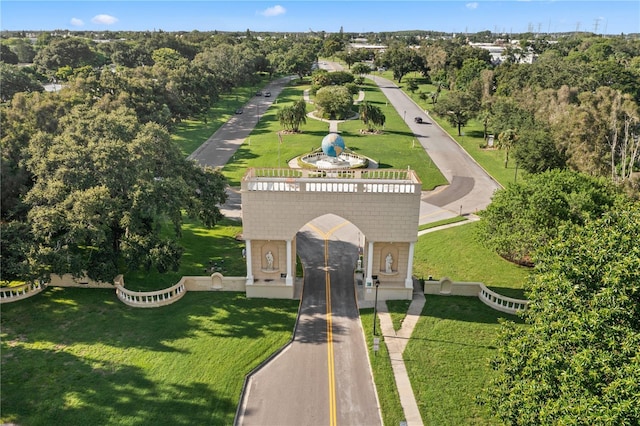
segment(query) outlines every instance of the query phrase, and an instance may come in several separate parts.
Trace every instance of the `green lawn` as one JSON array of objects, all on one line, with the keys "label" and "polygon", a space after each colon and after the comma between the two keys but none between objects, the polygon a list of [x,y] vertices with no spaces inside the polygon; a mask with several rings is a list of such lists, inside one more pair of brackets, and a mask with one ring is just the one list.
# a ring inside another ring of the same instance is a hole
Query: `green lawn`
[{"label": "green lawn", "polygon": [[[378,330],[378,337],[380,338],[379,351],[373,352],[373,308],[360,309],[360,316],[363,329],[369,350],[369,356],[383,419],[384,425],[398,425],[405,419],[394,377],[388,352],[384,343],[384,339]],[[378,320],[376,328],[380,331],[380,324]]]},{"label": "green lawn", "polygon": [[208,275],[204,268],[209,268],[215,264],[216,270],[227,276],[246,276],[246,264],[241,254],[244,242],[236,238],[243,231],[240,223],[229,219],[225,219],[209,230],[203,227],[193,220],[185,219],[182,229],[182,236],[178,241],[185,249],[179,270],[161,274],[155,270],[145,271],[135,271],[124,274],[126,288],[136,291],[147,291],[160,290],[174,285],[184,276]]},{"label": "green lawn", "polygon": [[290,339],[299,303],[293,300],[248,299],[241,293],[215,292],[189,292],[177,303],[158,309],[137,309],[128,307],[117,300],[113,290],[50,288],[33,298],[2,306],[1,383],[2,394],[0,422],[33,425],[232,425],[245,375]]},{"label": "green lawn", "polygon": [[[238,150],[232,160],[224,167],[223,172],[228,179],[231,185],[237,186],[248,167],[287,167],[288,161],[319,147],[323,137],[327,135],[329,129],[327,123],[308,118],[306,124],[301,125],[301,134],[284,134],[280,145],[277,133],[282,129],[276,117],[279,108],[289,105],[303,97],[303,91],[311,86],[305,85],[294,85],[285,88],[278,98],[276,104],[272,105],[261,118],[259,123],[252,133]],[[365,127],[360,120],[351,120],[338,125],[348,149],[377,161],[382,168],[406,169],[408,165],[419,175],[425,190],[448,183],[419,144],[414,142],[413,135],[392,106],[387,106],[387,101],[383,94],[372,82],[367,80],[364,88],[366,100],[381,107],[386,116],[385,132],[378,135],[362,135],[359,130]],[[316,108],[310,103],[306,106],[310,113]]]},{"label": "green lawn", "polygon": [[386,303],[391,319],[393,324],[394,330],[398,331],[401,327],[409,306],[412,302],[409,300],[387,300]]},{"label": "green lawn", "polygon": [[231,93],[220,95],[220,99],[210,109],[206,116],[184,120],[176,126],[172,133],[172,139],[180,145],[184,157],[189,155],[193,152],[201,145],[234,115],[236,109],[242,106],[252,98],[259,89],[266,85],[268,78],[264,75],[260,82],[253,86],[239,87],[234,88]]},{"label": "green lawn", "polygon": [[498,318],[505,317],[520,323],[519,318],[490,309],[476,298],[469,297],[441,296],[427,295],[425,307],[403,355],[424,425],[456,426],[461,425],[484,425],[499,424],[483,406],[477,404],[476,397],[480,395],[489,382],[491,374],[489,359],[496,353],[495,342],[499,327]]},{"label": "green lawn", "polygon": [[476,236],[476,229],[477,223],[471,223],[461,226],[445,229],[420,236],[415,247],[414,266],[414,276],[426,279],[431,275],[435,280],[446,276],[455,281],[477,281],[482,282],[488,287],[505,296],[520,298],[524,298],[523,288],[530,270],[524,267],[516,265],[503,259],[494,252],[482,246]]},{"label": "green lawn", "polygon": [[[516,170],[516,164],[512,155],[507,167],[504,167],[506,152],[503,150],[480,148],[485,145],[483,124],[476,119],[470,120],[466,126],[462,128],[462,136],[457,136],[457,128],[453,127],[444,119],[433,113],[433,105],[430,99],[424,100],[420,99],[420,93],[431,93],[436,91],[436,87],[432,84],[427,84],[426,79],[416,72],[412,72],[405,76],[398,86],[424,110],[429,111],[431,117],[479,163],[487,172],[503,186],[520,178],[525,174],[522,170]],[[415,79],[418,83],[418,89],[413,93],[407,90],[407,79]],[[394,81],[392,72],[386,71],[380,76]],[[448,93],[446,89],[440,93],[440,99],[445,99]]]},{"label": "green lawn", "polygon": [[466,221],[467,220],[465,217],[459,216],[458,216],[446,219],[421,225],[419,225],[418,230],[419,231],[420,231],[437,227],[450,224]]}]

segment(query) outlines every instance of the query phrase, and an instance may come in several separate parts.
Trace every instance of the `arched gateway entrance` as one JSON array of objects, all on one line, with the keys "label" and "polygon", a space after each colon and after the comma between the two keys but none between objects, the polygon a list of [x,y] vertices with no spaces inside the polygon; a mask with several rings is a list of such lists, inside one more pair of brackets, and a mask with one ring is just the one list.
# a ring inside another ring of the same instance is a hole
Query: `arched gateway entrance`
[{"label": "arched gateway entrance", "polygon": [[[365,236],[363,263],[365,286],[371,287],[379,280],[380,299],[411,299],[413,288],[412,274],[414,247],[417,237],[420,204],[421,182],[412,170],[334,170],[278,169],[249,169],[243,178],[241,186],[243,233],[246,244],[246,262],[247,266],[246,291],[248,297],[294,298],[296,246],[295,234],[303,225],[322,215],[332,213],[349,221],[359,228]],[[374,296],[369,291],[364,297]]]}]

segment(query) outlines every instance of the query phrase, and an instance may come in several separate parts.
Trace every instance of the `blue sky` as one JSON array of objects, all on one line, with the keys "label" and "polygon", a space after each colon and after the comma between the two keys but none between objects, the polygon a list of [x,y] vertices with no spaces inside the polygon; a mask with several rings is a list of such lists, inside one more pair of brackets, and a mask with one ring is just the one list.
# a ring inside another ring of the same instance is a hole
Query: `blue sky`
[{"label": "blue sky", "polygon": [[365,0],[231,1],[214,0],[180,1],[176,0],[110,1],[61,1],[1,0],[0,5],[0,27],[4,30],[107,30],[222,31],[257,31],[298,32],[315,31],[338,32],[342,26],[345,32],[376,32],[420,29],[450,32],[476,32],[486,30],[504,32],[565,32],[578,30],[610,34],[640,32],[640,0],[609,1],[605,0],[513,0],[509,1],[455,0],[445,1],[423,0],[401,1],[379,0]]}]

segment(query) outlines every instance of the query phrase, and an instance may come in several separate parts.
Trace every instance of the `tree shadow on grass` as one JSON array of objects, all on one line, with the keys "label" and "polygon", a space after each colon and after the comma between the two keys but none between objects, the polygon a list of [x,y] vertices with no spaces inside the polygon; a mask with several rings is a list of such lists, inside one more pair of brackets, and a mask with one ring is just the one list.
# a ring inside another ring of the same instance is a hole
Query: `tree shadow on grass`
[{"label": "tree shadow on grass", "polygon": [[464,132],[465,136],[476,138],[480,138],[484,139],[484,132],[481,130],[465,130]]},{"label": "tree shadow on grass", "polygon": [[391,134],[400,136],[411,137],[413,138],[415,136],[413,132],[409,131],[401,131],[385,130],[386,135],[387,134]]},{"label": "tree shadow on grass", "polygon": [[23,342],[4,342],[2,353],[2,421],[20,424],[60,424],[70,425],[99,424],[143,424],[164,425],[229,424],[233,420],[236,404],[231,399],[219,396],[208,384],[194,381],[184,384],[150,381],[144,369],[116,361],[110,362],[97,362],[93,359],[78,357],[67,352],[64,347],[52,350],[25,348]]},{"label": "tree shadow on grass", "polygon": [[38,295],[3,308],[2,319],[3,332],[8,336],[28,336],[29,340],[50,342],[66,346],[74,344],[103,344],[121,348],[138,348],[161,352],[187,352],[172,344],[179,339],[194,338],[204,333],[220,337],[256,339],[265,336],[266,332],[292,330],[297,309],[297,302],[290,300],[247,299],[243,292],[189,292],[173,304],[155,309],[143,309],[126,306],[116,298],[114,290],[67,288],[49,288]]},{"label": "tree shadow on grass", "polygon": [[451,296],[425,295],[426,301],[421,316],[426,317],[433,317],[441,319],[446,319],[458,321],[493,324],[498,324],[500,317],[517,323],[524,323],[520,317],[495,310],[486,305],[476,297],[472,296]]}]

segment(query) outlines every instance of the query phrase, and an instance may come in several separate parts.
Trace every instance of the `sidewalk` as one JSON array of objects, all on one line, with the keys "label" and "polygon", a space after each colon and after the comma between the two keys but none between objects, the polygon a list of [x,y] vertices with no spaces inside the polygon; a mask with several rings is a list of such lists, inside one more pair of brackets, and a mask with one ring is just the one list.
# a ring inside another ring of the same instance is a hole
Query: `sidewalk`
[{"label": "sidewalk", "polygon": [[414,280],[414,289],[413,298],[401,327],[397,332],[394,330],[392,321],[385,302],[378,302],[377,310],[379,318],[382,333],[389,355],[400,399],[405,415],[405,419],[407,426],[418,426],[423,424],[418,407],[405,365],[403,357],[403,353],[420,316],[425,303],[425,296],[420,290],[419,284]]}]

